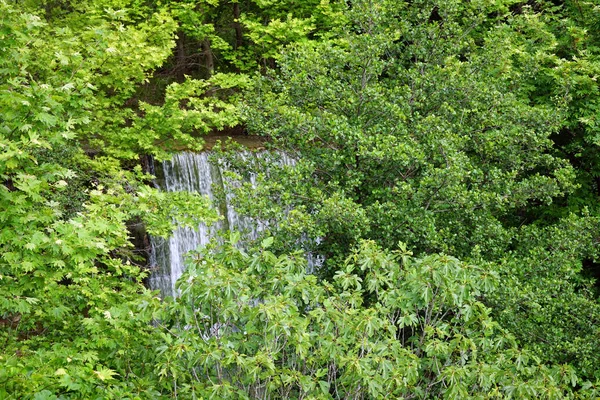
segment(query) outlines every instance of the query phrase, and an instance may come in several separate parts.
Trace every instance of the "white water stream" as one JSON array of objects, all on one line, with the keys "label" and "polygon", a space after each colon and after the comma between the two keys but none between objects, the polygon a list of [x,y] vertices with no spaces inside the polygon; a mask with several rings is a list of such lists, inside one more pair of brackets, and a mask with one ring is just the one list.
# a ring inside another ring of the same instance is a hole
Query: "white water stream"
[{"label": "white water stream", "polygon": [[[245,218],[238,215],[227,199],[224,205],[217,205],[224,215],[222,220],[210,227],[200,224],[197,229],[183,228],[178,228],[169,239],[152,238],[152,251],[150,263],[153,269],[148,283],[152,289],[159,289],[163,296],[176,294],[175,283],[182,274],[185,267],[185,255],[189,252],[207,244],[216,234],[217,230],[237,230],[246,232],[248,238],[255,239],[263,228],[249,218]],[[172,160],[163,162],[162,167],[165,182],[161,184],[161,189],[172,192],[177,191],[197,192],[208,196],[215,203],[214,193],[217,188],[225,190],[222,167],[209,161],[210,153],[193,153],[183,152],[175,155]],[[284,155],[281,162],[286,165],[292,165],[294,161]],[[242,157],[261,157],[261,153],[244,153]],[[249,178],[254,185],[254,175]]]}]

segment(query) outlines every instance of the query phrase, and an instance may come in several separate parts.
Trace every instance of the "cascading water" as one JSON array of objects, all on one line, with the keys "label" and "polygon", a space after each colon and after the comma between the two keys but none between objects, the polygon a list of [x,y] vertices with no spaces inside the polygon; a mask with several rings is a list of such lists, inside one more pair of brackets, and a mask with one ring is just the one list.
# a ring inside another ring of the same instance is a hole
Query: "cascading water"
[{"label": "cascading water", "polygon": [[[223,204],[216,204],[224,218],[219,222],[211,227],[201,224],[196,229],[184,228],[177,228],[172,236],[168,239],[152,238],[152,252],[150,261],[153,271],[148,282],[152,289],[159,289],[164,296],[175,294],[175,283],[184,271],[184,258],[187,253],[209,243],[219,230],[236,230],[245,232],[248,238],[255,239],[263,228],[250,219],[239,216],[231,205],[227,196]],[[207,195],[213,202],[218,202],[214,194],[217,188],[227,193],[224,186],[223,170],[220,165],[210,162],[210,153],[195,153],[183,152],[175,155],[172,160],[163,162],[162,169],[164,179],[160,186],[165,191],[182,191],[197,192],[203,195]],[[294,163],[292,159],[282,154],[282,163],[289,166]],[[241,157],[261,157],[261,153],[243,153]],[[250,180],[254,185],[254,177],[251,173]]]}]

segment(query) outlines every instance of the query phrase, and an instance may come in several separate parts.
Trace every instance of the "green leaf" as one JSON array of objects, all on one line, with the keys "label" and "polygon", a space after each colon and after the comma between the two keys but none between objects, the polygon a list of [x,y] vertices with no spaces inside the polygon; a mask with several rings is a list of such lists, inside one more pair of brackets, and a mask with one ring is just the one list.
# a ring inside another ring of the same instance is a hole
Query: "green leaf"
[{"label": "green leaf", "polygon": [[268,237],[264,239],[263,239],[261,243],[261,247],[264,249],[266,249],[272,246],[274,241],[274,238],[272,237]]},{"label": "green leaf", "polygon": [[118,375],[116,372],[108,368],[104,367],[101,367],[97,370],[93,371],[97,378],[101,380],[102,381],[108,381],[116,379],[114,377]]}]

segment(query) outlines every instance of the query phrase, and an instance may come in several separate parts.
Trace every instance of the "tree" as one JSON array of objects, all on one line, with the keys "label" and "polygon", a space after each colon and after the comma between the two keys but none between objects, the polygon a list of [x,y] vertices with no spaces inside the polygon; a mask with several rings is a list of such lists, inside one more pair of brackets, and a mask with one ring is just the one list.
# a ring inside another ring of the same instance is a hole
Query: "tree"
[{"label": "tree", "polygon": [[[124,112],[111,114],[135,90],[135,83],[144,79],[169,51],[172,21],[160,13],[141,26],[127,26],[119,22],[118,12],[91,10],[84,21],[72,19],[53,24],[0,0],[0,78],[0,145],[2,152],[0,159],[0,340],[0,398],[84,398],[144,396],[155,397],[156,387],[153,383],[153,347],[155,332],[151,325],[153,304],[158,301],[142,284],[143,275],[129,239],[128,222],[138,218],[145,221],[150,233],[166,235],[172,228],[173,218],[189,224],[217,219],[207,199],[189,194],[167,195],[147,186],[148,176],[138,167],[125,168],[126,163],[114,155],[125,157],[135,139],[125,136],[130,130],[122,129],[120,143],[113,142]],[[106,143],[101,154],[90,145],[100,138]],[[154,153],[160,155],[159,147],[154,147]],[[138,144],[146,139],[138,137]]]},{"label": "tree", "polygon": [[[312,219],[320,218],[319,208],[333,193],[356,207],[348,207],[348,213],[365,212],[369,235],[388,247],[394,244],[404,232],[410,245],[424,251],[446,251],[468,256],[476,245],[485,246],[485,252],[502,253],[513,235],[511,225],[519,225],[524,221],[514,217],[520,209],[539,203],[547,203],[573,189],[574,169],[564,160],[552,154],[550,136],[560,125],[560,104],[549,107],[530,104],[522,65],[532,66],[539,62],[523,44],[513,38],[516,29],[525,22],[516,17],[511,23],[497,23],[487,30],[489,10],[478,4],[442,6],[430,1],[399,11],[392,5],[372,7],[359,2],[353,5],[353,23],[335,40],[315,45],[295,46],[281,63],[281,74],[260,80],[259,89],[248,97],[247,120],[252,129],[271,138],[275,148],[298,153],[305,171],[300,179],[312,180],[322,193],[288,200],[305,206]],[[345,224],[337,228],[327,228],[323,234],[327,245],[344,242],[337,237],[356,228]],[[443,21],[427,22],[433,12],[444,14]],[[348,221],[363,221],[356,216]]]},{"label": "tree", "polygon": [[[597,257],[598,227],[595,141],[596,37],[590,32],[597,9],[587,4],[503,1],[319,2],[170,2],[153,4],[134,0],[40,1],[0,2],[0,223],[0,397],[51,399],[63,398],[260,397],[377,398],[390,396],[413,398],[592,398],[598,395],[600,365],[597,290],[582,268]],[[240,174],[229,174],[239,210],[270,223],[254,250],[240,250],[237,238],[192,255],[188,272],[179,283],[181,298],[163,302],[142,286],[141,262],[131,247],[128,228],[142,221],[151,234],[167,236],[175,220],[190,225],[217,219],[206,199],[185,193],[160,193],[147,185],[150,178],[136,163],[141,154],[164,159],[174,150],[202,148],[201,134],[239,124],[238,94],[248,88],[240,108],[249,130],[267,136],[270,148],[289,153],[297,163],[281,165],[277,151],[253,158],[256,185],[243,180],[248,168],[233,156],[227,160]],[[312,275],[307,273],[306,252],[324,255],[327,262]],[[266,75],[250,80],[241,73],[260,67]]]},{"label": "tree", "polygon": [[[327,256],[326,266],[319,271],[324,278],[331,279],[337,267],[361,239],[368,238],[387,248],[402,239],[418,254],[449,253],[501,273],[504,284],[496,297],[486,299],[494,316],[516,336],[523,347],[531,349],[546,363],[571,362],[583,376],[594,380],[600,360],[588,350],[597,346],[598,325],[583,323],[588,318],[595,322],[598,308],[592,281],[581,276],[582,263],[597,256],[598,216],[575,199],[577,172],[551,140],[570,119],[567,112],[573,106],[564,85],[544,98],[533,81],[559,75],[564,63],[556,51],[556,40],[544,17],[521,7],[517,13],[513,2],[413,2],[400,7],[395,3],[358,1],[347,14],[349,23],[327,42],[293,45],[280,60],[280,72],[257,78],[256,90],[247,96],[243,114],[251,131],[268,137],[273,147],[297,157],[296,167],[281,167],[267,161],[258,185],[261,201],[249,196],[249,185],[240,185],[235,191],[240,209],[259,218],[271,220],[272,232],[280,241],[280,252],[299,247]],[[551,204],[572,204],[566,213]]]},{"label": "tree", "polygon": [[598,85],[595,78],[600,70],[598,45],[600,37],[598,35],[598,7],[592,2],[562,1],[555,4],[547,2],[539,2],[536,7],[548,30],[555,37],[554,50],[556,58],[551,68],[543,69],[530,84],[534,89],[531,100],[541,103],[545,103],[554,96],[563,96],[567,103],[568,111],[561,129],[552,137],[562,155],[576,167],[579,189],[565,201],[561,202],[552,212],[560,213],[559,206],[563,210],[572,210],[584,204],[597,214],[597,197],[600,192],[600,174],[597,148],[599,139],[597,119],[598,111]]},{"label": "tree", "polygon": [[549,368],[539,363],[534,356],[518,349],[513,337],[491,318],[490,311],[481,301],[498,283],[496,274],[447,256],[433,255],[419,259],[413,258],[403,245],[395,252],[384,251],[372,242],[363,242],[335,272],[332,282],[323,281],[308,272],[303,253],[278,256],[269,251],[273,238],[264,239],[260,248],[245,252],[236,247],[237,236],[216,251],[204,251],[194,254],[179,284],[181,295],[167,311],[160,322],[166,341],[159,351],[163,356],[160,373],[182,397],[257,398],[319,398],[323,399],[436,398],[566,398],[578,381],[572,368],[558,365]]}]

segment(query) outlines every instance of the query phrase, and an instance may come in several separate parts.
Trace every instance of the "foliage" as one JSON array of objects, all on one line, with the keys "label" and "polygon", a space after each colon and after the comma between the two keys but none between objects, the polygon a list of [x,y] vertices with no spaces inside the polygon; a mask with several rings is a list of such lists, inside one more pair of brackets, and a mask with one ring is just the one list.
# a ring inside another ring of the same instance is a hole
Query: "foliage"
[{"label": "foliage", "polygon": [[594,380],[600,361],[591,349],[597,347],[599,308],[593,282],[582,277],[582,264],[597,259],[598,231],[597,201],[587,172],[574,168],[556,140],[573,121],[571,109],[581,107],[564,79],[586,79],[579,75],[565,75],[566,61],[546,15],[514,2],[442,2],[425,0],[399,6],[394,2],[353,2],[346,25],[321,43],[303,43],[290,47],[280,61],[279,70],[257,79],[256,90],[248,95],[243,114],[252,132],[268,136],[274,148],[294,154],[298,161],[295,168],[279,168],[275,162],[259,167],[265,174],[257,180],[261,201],[257,202],[246,184],[234,190],[241,211],[269,221],[283,252],[302,246],[327,257],[321,276],[330,280],[338,266],[362,238],[372,239],[386,248],[403,239],[419,254],[449,253],[482,265],[502,274],[504,286],[486,301],[496,319],[517,337],[521,346],[532,350],[545,362],[569,362],[584,376]]},{"label": "foliage", "polygon": [[[511,25],[499,22],[487,31],[481,32],[490,22],[483,16],[492,11],[477,3],[462,7],[423,2],[423,6],[397,11],[391,3],[369,8],[368,3],[357,2],[353,9],[354,22],[338,39],[314,45],[297,46],[281,61],[281,73],[261,79],[255,96],[249,96],[246,117],[251,128],[272,138],[274,147],[298,154],[304,172],[289,179],[313,181],[310,195],[278,196],[282,208],[303,208],[316,221],[325,200],[334,194],[349,204],[348,211],[364,209],[369,236],[389,247],[402,236],[420,251],[442,251],[465,256],[478,244],[486,254],[502,254],[514,233],[511,225],[521,225],[523,220],[511,220],[520,209],[548,203],[574,189],[574,170],[566,161],[552,154],[550,136],[560,125],[561,103],[551,107],[530,104],[524,69],[513,66],[518,62],[532,68],[544,56],[527,50],[513,38],[521,21],[516,17]],[[362,220],[356,217],[325,231],[324,248],[336,243],[339,234],[356,229],[349,223]],[[435,9],[446,14],[443,24],[422,22],[430,14],[414,13],[416,9]],[[436,38],[442,36],[448,38],[441,43]],[[483,42],[475,47],[475,39]]]},{"label": "foliage", "polygon": [[104,136],[104,155],[87,147],[103,135],[92,131],[112,124],[110,113],[121,106],[150,68],[157,65],[170,49],[168,39],[160,49],[150,38],[151,32],[159,43],[170,36],[168,18],[159,15],[138,27],[126,27],[115,21],[109,12],[101,15],[91,12],[80,27],[51,25],[2,1],[0,5],[0,107],[2,111],[0,122],[0,222],[0,341],[4,344],[0,354],[0,398],[82,398],[127,397],[135,394],[153,398],[151,348],[154,336],[149,305],[157,302],[142,284],[143,273],[131,251],[127,222],[136,217],[146,220],[151,232],[165,235],[171,231],[173,219],[189,224],[217,219],[206,199],[189,194],[169,195],[147,187],[148,176],[139,168],[125,169],[119,160],[108,156],[128,142],[110,147],[110,134]]},{"label": "foliage", "polygon": [[202,54],[201,62],[204,68],[193,68],[188,61],[177,59],[175,68],[187,68],[197,71],[198,76],[205,77],[216,71],[224,72],[231,71],[246,73],[255,71],[259,66],[266,67],[279,57],[281,50],[291,43],[303,42],[317,39],[328,34],[329,29],[344,20],[344,3],[339,1],[305,1],[299,2],[262,0],[246,1],[230,1],[208,0],[203,2],[191,1],[170,2],[169,6],[180,25],[178,57],[186,56],[194,60],[194,53]]},{"label": "foliage", "polygon": [[600,330],[600,312],[594,280],[582,274],[583,257],[590,252],[589,245],[597,241],[598,219],[571,216],[552,226],[539,229],[530,226],[522,230],[520,243],[510,253],[501,258],[499,266],[491,267],[500,273],[503,284],[487,303],[494,309],[493,315],[501,325],[513,332],[519,342],[534,350],[546,362],[568,363],[574,366],[580,376],[597,379],[600,360],[596,351]]},{"label": "foliage", "polygon": [[229,242],[215,252],[196,252],[178,285],[182,295],[170,306],[161,323],[166,343],[158,349],[164,358],[160,366],[163,379],[172,380],[179,396],[194,398],[332,398],[347,399],[370,398],[565,398],[577,381],[574,370],[567,366],[545,367],[529,354],[518,349],[513,338],[490,317],[490,310],[479,300],[497,285],[497,275],[447,256],[434,255],[415,260],[403,246],[395,252],[384,252],[372,242],[362,242],[337,271],[331,284],[306,273],[306,262],[301,253],[279,257],[269,251],[271,238],[263,241],[262,248],[245,253]]},{"label": "foliage", "polygon": [[[599,307],[597,286],[599,165],[598,152],[598,7],[594,2],[497,0],[335,1],[256,1],[0,0],[0,344],[0,398],[30,399],[105,398],[590,398],[600,396]],[[238,210],[270,226],[253,250],[241,250],[237,237],[191,255],[188,270],[178,285],[181,297],[162,301],[142,285],[146,274],[130,242],[132,225],[141,222],[152,235],[168,236],[177,223],[191,226],[218,219],[208,199],[185,193],[162,193],[148,185],[151,179],[138,164],[141,155],[166,160],[174,150],[201,150],[203,135],[244,121],[250,132],[267,136],[271,154],[227,161],[236,172],[228,175]],[[325,266],[309,275],[305,255],[310,252],[327,257]],[[296,162],[281,163],[282,150]],[[248,183],[249,167],[257,178]]]}]

